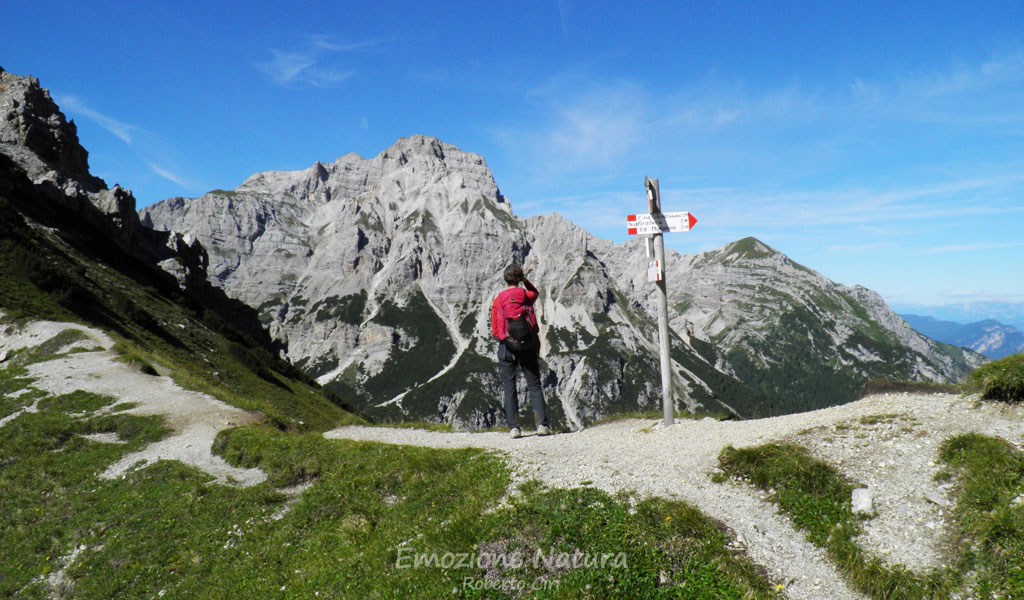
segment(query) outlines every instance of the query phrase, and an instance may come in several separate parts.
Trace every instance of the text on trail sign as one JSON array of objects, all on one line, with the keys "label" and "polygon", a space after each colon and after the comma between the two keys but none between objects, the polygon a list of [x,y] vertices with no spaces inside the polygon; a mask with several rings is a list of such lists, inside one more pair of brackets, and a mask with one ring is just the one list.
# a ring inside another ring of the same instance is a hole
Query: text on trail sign
[{"label": "text on trail sign", "polygon": [[688,212],[673,212],[669,213],[640,214],[627,216],[627,235],[642,235],[673,232],[687,232],[696,224],[697,219]]}]

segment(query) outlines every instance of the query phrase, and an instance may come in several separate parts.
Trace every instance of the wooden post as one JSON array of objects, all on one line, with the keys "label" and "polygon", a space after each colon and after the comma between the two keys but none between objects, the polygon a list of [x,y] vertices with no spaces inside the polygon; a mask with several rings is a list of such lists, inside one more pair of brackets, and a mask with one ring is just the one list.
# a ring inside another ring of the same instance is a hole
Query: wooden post
[{"label": "wooden post", "polygon": [[[658,263],[661,274],[660,280],[656,282],[658,293],[658,310],[660,345],[660,357],[662,377],[664,427],[672,426],[674,418],[674,400],[673,396],[667,297],[665,252],[663,234],[657,232],[653,237],[655,259]],[[648,212],[653,215],[661,214],[660,191],[658,180],[645,177],[645,185],[648,202]]]}]

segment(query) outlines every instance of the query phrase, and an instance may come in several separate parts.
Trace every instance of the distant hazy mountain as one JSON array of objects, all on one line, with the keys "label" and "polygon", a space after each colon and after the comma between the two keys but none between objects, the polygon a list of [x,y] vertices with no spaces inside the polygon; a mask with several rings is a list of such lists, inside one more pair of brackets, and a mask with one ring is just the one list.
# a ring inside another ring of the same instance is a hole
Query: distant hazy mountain
[{"label": "distant hazy mountain", "polygon": [[1015,328],[991,319],[966,324],[949,321],[938,320],[931,317],[909,314],[899,315],[917,331],[933,339],[954,345],[969,348],[993,360],[1014,354],[1024,353],[1024,334]]},{"label": "distant hazy mountain", "polygon": [[1024,331],[1024,303],[998,302],[974,302],[936,306],[900,303],[893,303],[891,308],[900,314],[909,314],[930,317],[937,320],[950,321],[961,324],[974,323],[991,319],[1013,327],[1019,331]]},{"label": "distant hazy mountain", "polygon": [[[524,220],[515,216],[481,157],[428,137],[414,135],[368,160],[353,154],[302,171],[257,173],[233,191],[216,190],[196,199],[172,198],[140,212],[144,225],[194,234],[209,251],[211,278],[232,296],[256,307],[274,336],[287,348],[287,356],[323,384],[374,416],[397,419],[428,419],[473,428],[498,423],[500,391],[488,321],[490,300],[502,289],[501,271],[511,260],[520,261],[540,289],[545,385],[554,412],[564,423],[578,427],[615,412],[658,409],[661,399],[655,302],[641,240],[618,245],[594,237],[556,214]],[[670,291],[673,368],[679,409],[754,417],[813,409],[855,399],[865,379],[878,377],[939,381],[960,380],[982,356],[931,340],[913,331],[871,290],[837,284],[750,237],[710,252],[689,256],[670,253],[666,261]]]}]

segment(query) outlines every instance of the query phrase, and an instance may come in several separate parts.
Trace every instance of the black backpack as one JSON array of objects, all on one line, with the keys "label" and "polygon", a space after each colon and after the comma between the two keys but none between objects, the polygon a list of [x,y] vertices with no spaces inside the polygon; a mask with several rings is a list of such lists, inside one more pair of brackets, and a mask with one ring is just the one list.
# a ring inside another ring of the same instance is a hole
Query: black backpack
[{"label": "black backpack", "polygon": [[531,350],[537,347],[537,337],[531,326],[528,315],[532,308],[525,307],[518,318],[514,319],[507,319],[507,330],[508,334],[504,341],[506,347],[514,352],[523,352]]}]

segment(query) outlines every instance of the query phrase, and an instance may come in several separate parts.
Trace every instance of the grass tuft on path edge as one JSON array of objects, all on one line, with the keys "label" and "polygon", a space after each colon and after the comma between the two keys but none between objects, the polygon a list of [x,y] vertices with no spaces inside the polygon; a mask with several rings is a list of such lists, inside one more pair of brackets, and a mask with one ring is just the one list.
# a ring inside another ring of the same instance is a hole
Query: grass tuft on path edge
[{"label": "grass tuft on path edge", "polygon": [[810,456],[806,449],[800,446],[771,444],[743,449],[728,447],[719,456],[724,475],[718,481],[732,477],[770,492],[797,528],[805,531],[809,541],[823,548],[856,589],[872,598],[889,599],[948,598],[967,585],[978,598],[1024,597],[1024,454],[1002,440],[973,434],[953,437],[943,444],[939,457],[951,470],[938,475],[944,478],[959,477],[958,499],[954,514],[957,555],[954,568],[942,568],[923,575],[898,566],[888,566],[858,546],[854,539],[860,532],[860,517],[852,513],[850,499],[854,486],[830,465]]}]

